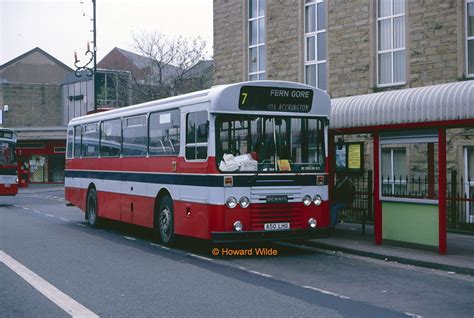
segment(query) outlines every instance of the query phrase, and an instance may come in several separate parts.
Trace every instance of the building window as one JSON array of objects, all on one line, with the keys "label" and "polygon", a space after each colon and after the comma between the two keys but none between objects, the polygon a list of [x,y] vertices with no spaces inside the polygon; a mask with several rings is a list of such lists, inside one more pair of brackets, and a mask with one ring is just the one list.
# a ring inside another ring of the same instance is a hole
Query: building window
[{"label": "building window", "polygon": [[324,0],[305,0],[305,83],[312,86],[325,90],[327,90],[327,61],[326,46],[327,48],[326,32],[327,28],[326,23],[326,5]]},{"label": "building window", "polygon": [[387,148],[382,150],[382,192],[384,196],[389,196],[405,194],[406,190],[407,181],[406,180],[406,150],[402,148]]},{"label": "building window", "polygon": [[249,0],[248,30],[249,48],[248,54],[249,66],[249,80],[264,80],[266,77],[265,72],[266,64],[265,29],[265,0]]},{"label": "building window", "polygon": [[377,70],[378,86],[383,86],[400,85],[405,84],[406,80],[405,26],[405,0],[377,0]]},{"label": "building window", "polygon": [[474,76],[474,0],[466,0],[466,6],[465,10],[466,14],[466,68],[467,76],[472,77]]}]

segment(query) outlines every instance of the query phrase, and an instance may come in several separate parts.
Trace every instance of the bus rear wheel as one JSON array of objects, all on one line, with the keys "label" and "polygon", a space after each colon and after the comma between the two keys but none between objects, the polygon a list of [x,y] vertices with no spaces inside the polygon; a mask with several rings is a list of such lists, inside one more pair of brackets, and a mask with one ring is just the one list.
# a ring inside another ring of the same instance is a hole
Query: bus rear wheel
[{"label": "bus rear wheel", "polygon": [[169,246],[173,245],[175,240],[174,229],[174,215],[173,204],[172,199],[168,196],[164,196],[160,201],[157,217],[155,220],[155,237],[160,239],[163,244]]},{"label": "bus rear wheel", "polygon": [[96,191],[93,187],[88,193],[87,197],[86,206],[86,217],[90,226],[96,229],[99,225],[98,209],[97,198],[97,193]]}]

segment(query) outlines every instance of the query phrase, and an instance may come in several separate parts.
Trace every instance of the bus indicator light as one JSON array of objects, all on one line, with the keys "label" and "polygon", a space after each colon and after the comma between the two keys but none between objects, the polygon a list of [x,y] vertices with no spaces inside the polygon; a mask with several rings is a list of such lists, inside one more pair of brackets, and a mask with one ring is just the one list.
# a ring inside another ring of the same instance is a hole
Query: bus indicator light
[{"label": "bus indicator light", "polygon": [[233,185],[233,177],[231,176],[225,176],[224,179],[224,187],[232,187]]}]

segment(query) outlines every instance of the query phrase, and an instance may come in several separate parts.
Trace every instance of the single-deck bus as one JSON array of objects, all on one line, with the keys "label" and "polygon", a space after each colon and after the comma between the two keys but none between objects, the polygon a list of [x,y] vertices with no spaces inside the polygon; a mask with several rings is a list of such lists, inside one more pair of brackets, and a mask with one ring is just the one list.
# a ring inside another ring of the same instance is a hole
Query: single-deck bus
[{"label": "single-deck bus", "polygon": [[327,235],[329,224],[327,157],[327,137],[330,100],[327,93],[303,84],[279,81],[258,81],[219,86],[207,90],[80,117],[70,121],[68,127],[65,178],[65,192],[66,200],[84,211],[89,224],[94,227],[103,219],[111,219],[151,228],[158,238],[166,244],[172,244],[176,235],[207,239],[217,242],[302,239]]},{"label": "single-deck bus", "polygon": [[0,196],[12,195],[16,195],[18,192],[18,165],[16,160],[15,151],[17,136],[15,132],[9,129],[4,128],[0,128]]}]

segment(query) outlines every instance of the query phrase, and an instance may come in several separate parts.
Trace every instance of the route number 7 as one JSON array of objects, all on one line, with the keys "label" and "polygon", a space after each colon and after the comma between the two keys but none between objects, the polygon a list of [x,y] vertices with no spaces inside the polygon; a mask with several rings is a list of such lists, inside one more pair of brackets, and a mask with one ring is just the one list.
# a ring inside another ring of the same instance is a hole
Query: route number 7
[{"label": "route number 7", "polygon": [[245,104],[247,97],[248,93],[242,93],[243,98],[242,101],[242,105]]}]

